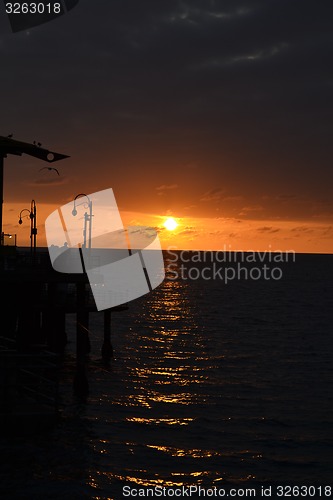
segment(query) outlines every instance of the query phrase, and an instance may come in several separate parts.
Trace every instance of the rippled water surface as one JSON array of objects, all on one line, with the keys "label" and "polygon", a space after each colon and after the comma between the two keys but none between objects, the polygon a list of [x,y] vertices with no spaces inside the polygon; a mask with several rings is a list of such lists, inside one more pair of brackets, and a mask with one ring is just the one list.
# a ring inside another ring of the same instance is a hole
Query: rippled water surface
[{"label": "rippled water surface", "polygon": [[72,397],[72,381],[75,368],[75,328],[72,315],[68,317],[68,343],[61,373],[61,420],[51,433],[23,437],[11,436],[2,440],[1,457],[5,458],[0,477],[3,491],[19,498],[122,498],[121,491],[124,484],[133,487],[199,484],[205,486],[268,484],[331,484],[332,468],[332,378],[333,257],[300,255],[292,262],[283,264],[282,280],[233,280],[226,285],[220,280],[167,280],[152,293],[129,304],[129,309],[112,315],[112,338],[114,357],[109,370],[103,366],[100,355],[103,333],[103,313],[92,313],[90,321],[91,354],[88,363],[89,397],[86,404],[78,404]]}]

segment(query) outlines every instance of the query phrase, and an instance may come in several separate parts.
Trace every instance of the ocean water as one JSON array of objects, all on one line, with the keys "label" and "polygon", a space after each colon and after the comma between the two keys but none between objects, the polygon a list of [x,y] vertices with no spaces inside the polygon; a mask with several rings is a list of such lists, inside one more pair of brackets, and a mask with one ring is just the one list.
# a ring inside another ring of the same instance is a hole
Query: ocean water
[{"label": "ocean water", "polygon": [[[332,484],[333,420],[332,385],[333,255],[299,255],[279,263],[266,261],[266,280],[257,270],[246,278],[244,270],[226,283],[224,271],[216,272],[221,267],[237,268],[237,262],[227,263],[179,252],[165,258],[167,276],[163,284],[149,294],[130,303],[129,309],[112,314],[112,342],[115,355],[108,369],[100,360],[103,335],[103,313],[92,313],[90,320],[91,351],[87,364],[89,395],[85,404],[73,398],[72,384],[75,367],[75,316],[67,315],[68,342],[61,368],[60,395],[61,419],[51,431],[35,434],[2,436],[0,450],[3,463],[0,472],[0,498],[45,499],[121,499],[126,490],[138,493],[166,486],[164,497],[175,495],[175,488],[192,485],[203,488],[201,494],[233,488],[244,498],[247,488],[255,487],[258,498],[262,487],[288,485],[325,487]],[[313,499],[328,495],[330,490],[309,491]],[[253,267],[262,268],[263,263],[240,263],[250,272]]]}]

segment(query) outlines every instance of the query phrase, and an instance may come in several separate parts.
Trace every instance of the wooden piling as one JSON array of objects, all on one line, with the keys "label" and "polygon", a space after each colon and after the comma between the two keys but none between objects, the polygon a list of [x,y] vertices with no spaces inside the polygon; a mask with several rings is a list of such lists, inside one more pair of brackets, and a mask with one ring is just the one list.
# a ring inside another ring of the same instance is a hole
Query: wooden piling
[{"label": "wooden piling", "polygon": [[104,338],[101,353],[103,362],[108,365],[113,357],[113,349],[111,341],[111,309],[108,309],[104,310]]}]

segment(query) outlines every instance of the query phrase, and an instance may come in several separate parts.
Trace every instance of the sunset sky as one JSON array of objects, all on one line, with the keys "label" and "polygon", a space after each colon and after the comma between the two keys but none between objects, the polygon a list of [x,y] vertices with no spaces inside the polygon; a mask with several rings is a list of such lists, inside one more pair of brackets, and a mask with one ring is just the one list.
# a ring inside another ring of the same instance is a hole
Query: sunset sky
[{"label": "sunset sky", "polygon": [[[148,225],[158,228],[163,247],[174,246],[187,249],[292,250],[299,252],[333,253],[333,145],[332,136],[333,54],[332,1],[286,0],[161,0],[81,0],[77,7],[61,18],[30,30],[12,34],[1,2],[0,9],[1,106],[0,135],[14,134],[14,139],[30,142],[37,141],[47,148],[71,157],[53,165],[61,172],[41,170],[45,163],[29,156],[9,156],[5,161],[3,231],[17,234],[18,245],[29,245],[29,220],[18,225],[18,213],[36,199],[38,215],[38,245],[45,245],[44,224],[46,217],[58,206],[69,202],[79,193],[90,193],[109,188],[113,189],[124,223]],[[179,223],[175,231],[168,231],[162,224],[171,215]]]}]

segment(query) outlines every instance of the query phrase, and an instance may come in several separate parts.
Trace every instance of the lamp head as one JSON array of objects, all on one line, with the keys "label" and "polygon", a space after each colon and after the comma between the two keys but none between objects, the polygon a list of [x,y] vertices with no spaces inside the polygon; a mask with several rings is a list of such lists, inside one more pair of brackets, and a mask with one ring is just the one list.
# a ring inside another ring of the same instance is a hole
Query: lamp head
[{"label": "lamp head", "polygon": [[75,207],[72,211],[72,215],[75,216],[77,215],[77,211]]},{"label": "lamp head", "polygon": [[22,225],[23,222],[21,217],[19,220],[19,224]]}]

